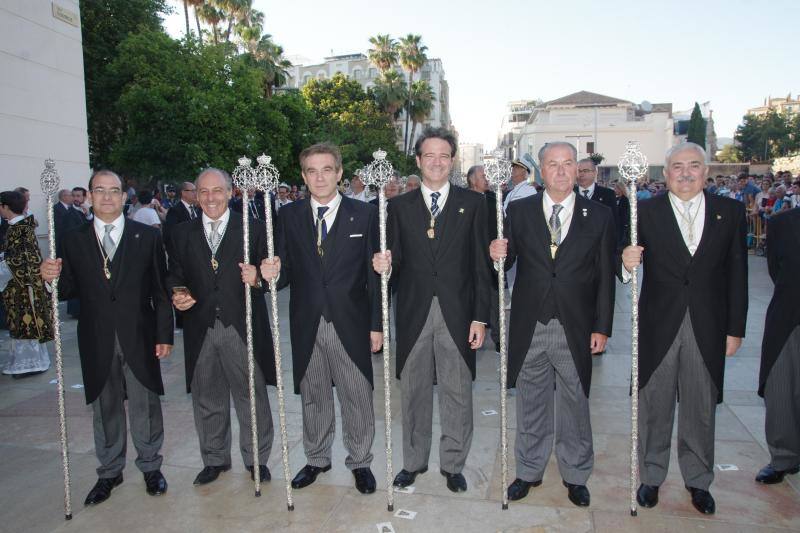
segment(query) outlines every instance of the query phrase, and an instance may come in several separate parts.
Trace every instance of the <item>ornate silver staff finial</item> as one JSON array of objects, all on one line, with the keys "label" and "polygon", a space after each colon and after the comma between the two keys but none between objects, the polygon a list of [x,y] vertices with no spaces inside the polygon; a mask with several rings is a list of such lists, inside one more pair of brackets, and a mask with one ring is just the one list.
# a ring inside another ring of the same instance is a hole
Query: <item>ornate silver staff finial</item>
[{"label": "ornate silver staff finial", "polygon": [[618,169],[621,176],[630,183],[636,181],[647,173],[648,169],[648,162],[646,157],[640,150],[638,141],[628,141],[626,145],[626,150],[620,158],[618,164]]},{"label": "ornate silver staff finial", "polygon": [[512,167],[511,162],[503,157],[503,152],[495,152],[490,155],[484,157],[484,168],[487,180],[491,186],[496,186],[502,184],[510,179]]},{"label": "ornate silver staff finial", "polygon": [[271,157],[265,154],[256,157],[257,163],[254,173],[255,188],[265,192],[270,192],[276,190],[280,181],[280,173],[276,167],[271,162]]},{"label": "ornate silver staff finial", "polygon": [[58,173],[55,168],[55,163],[53,159],[49,158],[44,161],[45,167],[41,174],[40,181],[41,189],[45,195],[50,195],[56,192],[60,184],[60,178]]},{"label": "ornate silver staff finial", "polygon": [[251,165],[252,161],[248,157],[244,156],[237,160],[239,164],[233,171],[232,178],[234,185],[243,191],[254,189],[254,171]]},{"label": "ornate silver staff finial", "polygon": [[386,158],[388,152],[379,149],[372,153],[374,160],[362,170],[361,176],[365,184],[373,185],[378,188],[383,187],[394,176],[394,170],[392,165]]}]

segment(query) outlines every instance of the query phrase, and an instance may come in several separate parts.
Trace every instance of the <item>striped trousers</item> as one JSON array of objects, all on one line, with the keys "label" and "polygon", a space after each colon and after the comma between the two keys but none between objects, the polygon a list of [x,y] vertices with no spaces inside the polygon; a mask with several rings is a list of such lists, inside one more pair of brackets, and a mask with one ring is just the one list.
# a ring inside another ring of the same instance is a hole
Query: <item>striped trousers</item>
[{"label": "striped trousers", "polygon": [[559,473],[564,481],[577,485],[585,485],[593,469],[593,443],[588,399],[584,393],[566,338],[564,328],[557,319],[552,319],[547,324],[537,323],[530,346],[517,379],[517,432],[515,444],[516,471],[518,478],[530,482],[541,481],[553,447],[554,437]]},{"label": "striped trousers", "polygon": [[[213,327],[208,329],[195,367],[191,383],[194,417],[200,443],[201,455],[205,466],[231,465],[231,442],[230,405],[232,397],[239,425],[239,444],[245,466],[252,466],[253,458],[247,351],[246,344],[233,326],[225,326],[217,319]],[[267,465],[273,440],[273,426],[266,386],[263,375],[256,362],[255,375],[256,417],[259,448],[259,465]]]},{"label": "striped trousers", "polygon": [[765,425],[766,437],[771,457],[771,463],[776,470],[787,470],[800,465],[800,326],[796,326],[787,340],[770,372],[765,385],[764,396],[766,410]]},{"label": "striped trousers", "polygon": [[371,464],[373,457],[371,450],[375,432],[373,404],[373,391],[370,383],[350,358],[339,338],[332,323],[321,317],[311,357],[299,387],[302,401],[303,443],[309,466],[325,467],[331,464],[331,450],[335,432],[335,411],[333,393],[334,384],[341,409],[343,444],[348,453],[345,463],[348,469],[364,468]]}]

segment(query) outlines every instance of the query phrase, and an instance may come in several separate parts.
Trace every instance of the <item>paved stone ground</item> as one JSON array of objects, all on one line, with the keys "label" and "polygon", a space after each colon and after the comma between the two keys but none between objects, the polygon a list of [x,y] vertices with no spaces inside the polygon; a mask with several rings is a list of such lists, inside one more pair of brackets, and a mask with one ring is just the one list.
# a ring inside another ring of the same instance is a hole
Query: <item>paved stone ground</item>
[{"label": "paved stone ground", "polygon": [[[552,459],[541,487],[503,512],[500,505],[499,415],[482,415],[482,411],[499,410],[498,360],[489,342],[478,354],[478,378],[474,385],[475,434],[465,473],[470,490],[457,496],[448,491],[438,471],[438,415],[434,415],[434,443],[428,473],[418,478],[413,494],[395,494],[395,508],[417,512],[412,520],[387,513],[385,489],[367,497],[358,493],[346,468],[338,423],[332,471],[321,475],[313,486],[294,492],[296,511],[287,513],[278,433],[269,463],[274,481],[263,486],[263,497],[256,499],[237,452],[232,470],[207,487],[194,488],[192,482],[201,465],[189,396],[185,394],[182,337],[177,336],[175,354],[163,363],[165,436],[163,471],[169,482],[169,493],[156,499],[145,494],[143,478],[133,464],[135,452],[131,443],[124,483],[100,506],[85,509],[82,502],[97,477],[90,411],[84,403],[79,364],[74,320],[67,320],[63,327],[74,519],[70,522],[63,521],[62,486],[53,372],[19,381],[0,376],[0,530],[19,532],[191,531],[196,532],[242,531],[393,531],[377,524],[389,522],[394,531],[677,531],[736,532],[800,530],[800,476],[791,476],[781,485],[766,487],[754,483],[755,472],[769,461],[763,430],[764,406],[756,393],[763,320],[772,289],[763,257],[750,257],[750,311],[746,338],[740,352],[726,363],[725,402],[717,407],[716,462],[737,468],[718,472],[711,490],[717,501],[717,514],[709,519],[700,515],[692,507],[678,470],[674,444],[670,472],[655,510],[640,510],[637,518],[628,516],[630,311],[628,289],[618,285],[614,335],[604,356],[595,358],[591,402],[596,460],[590,483],[592,506],[581,510],[569,502]],[[381,359],[375,358],[376,433],[373,468],[380,488],[385,486],[384,420]],[[304,465],[299,396],[287,394],[287,410],[291,475]],[[394,416],[392,426],[395,472],[402,463],[399,391],[393,379],[392,400]],[[515,429],[514,402],[509,401],[509,447],[512,451]],[[289,355],[287,314],[282,315],[283,354]],[[7,356],[8,333],[0,335],[0,362]],[[288,291],[280,294],[282,314],[288,310]],[[277,426],[277,400],[271,387],[270,399]],[[283,368],[285,381],[291,390],[291,368]],[[514,460],[511,452],[509,477],[514,478]],[[234,444],[238,429],[234,416]]]}]

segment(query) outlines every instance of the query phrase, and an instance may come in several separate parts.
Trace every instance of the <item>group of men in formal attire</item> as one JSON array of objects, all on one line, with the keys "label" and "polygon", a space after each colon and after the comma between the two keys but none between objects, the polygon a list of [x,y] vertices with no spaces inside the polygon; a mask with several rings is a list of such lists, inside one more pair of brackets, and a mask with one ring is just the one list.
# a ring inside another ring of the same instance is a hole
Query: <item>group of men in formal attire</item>
[{"label": "group of men in formal attire", "polygon": [[[296,490],[307,486],[332,467],[332,445],[335,435],[334,389],[340,403],[346,464],[362,494],[376,491],[371,466],[374,431],[372,354],[382,348],[380,274],[390,273],[396,335],[396,375],[400,383],[402,414],[402,467],[393,485],[406,488],[428,470],[432,445],[434,385],[438,390],[440,428],[438,467],[450,491],[467,491],[465,469],[473,437],[472,383],[476,375],[476,352],[483,344],[487,326],[497,329],[495,268],[516,269],[515,294],[510,311],[508,384],[517,389],[516,478],[507,489],[509,500],[520,500],[541,483],[553,449],[569,501],[581,507],[591,504],[587,482],[595,465],[589,407],[593,355],[603,351],[612,332],[616,280],[630,281],[630,271],[642,264],[644,275],[640,304],[640,505],[653,507],[668,469],[676,397],[680,398],[678,418],[678,458],[685,485],[697,510],[713,514],[714,414],[721,399],[725,356],[735,354],[744,335],[747,310],[747,259],[744,208],[735,201],[703,192],[707,170],[703,148],[689,142],[668,151],[664,175],[670,193],[639,203],[639,245],[620,247],[614,199],[585,175],[596,173],[568,142],[545,144],[538,155],[544,189],[539,195],[517,191],[531,170],[522,161],[514,164],[516,198],[497,212],[481,169],[470,169],[471,191],[449,184],[457,143],[447,130],[429,129],[415,143],[421,186],[388,201],[387,252],[378,251],[378,208],[339,193],[343,162],[338,147],[327,143],[310,146],[299,155],[308,198],[280,206],[275,257],[267,258],[267,238],[263,224],[250,224],[249,258],[243,256],[243,221],[231,208],[232,184],[226,171],[210,168],[180,187],[179,200],[168,212],[165,233],[122,217],[125,192],[117,174],[98,170],[89,181],[95,219],[63,237],[61,258],[42,262],[41,273],[47,283],[58,278],[61,298],[80,297],[79,345],[87,402],[92,405],[99,478],[85,503],[101,503],[121,481],[129,426],[149,495],[164,494],[168,485],[160,470],[163,426],[159,396],[163,391],[159,360],[169,355],[173,344],[173,307],[183,319],[185,368],[203,465],[194,484],[208,484],[231,468],[231,397],[240,427],[240,452],[252,478],[268,481],[273,428],[266,386],[275,383],[273,347],[264,295],[273,279],[278,290],[288,286],[294,389],[302,399],[303,448],[308,462],[291,481]],[[777,216],[768,262],[777,293],[768,313],[761,386],[767,405],[767,435],[773,462],[758,475],[761,482],[777,482],[800,466],[800,408],[794,391],[800,384],[800,319],[792,273],[800,267],[797,213]],[[244,283],[250,286],[256,378],[256,421],[250,416]],[[252,465],[251,423],[257,423],[258,473]],[[505,216],[505,237],[492,239],[491,220]]]}]

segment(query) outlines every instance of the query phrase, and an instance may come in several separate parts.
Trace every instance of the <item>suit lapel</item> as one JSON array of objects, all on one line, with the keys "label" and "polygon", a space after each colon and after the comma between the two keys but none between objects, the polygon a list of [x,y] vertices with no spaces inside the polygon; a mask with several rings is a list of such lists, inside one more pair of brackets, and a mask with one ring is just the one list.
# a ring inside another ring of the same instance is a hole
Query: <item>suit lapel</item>
[{"label": "suit lapel", "polygon": [[718,212],[716,203],[706,191],[704,191],[705,207],[705,211],[703,231],[696,251],[694,255],[695,259],[705,254],[706,251],[714,240],[713,237],[716,230],[718,221],[722,219],[722,215]]},{"label": "suit lapel", "polygon": [[432,265],[435,262],[432,247],[430,240],[427,236],[427,232],[431,218],[431,214],[424,200],[421,189],[416,190],[406,194],[414,195],[410,202],[410,221],[412,228],[412,234],[421,241],[421,247],[424,251]]},{"label": "suit lapel", "polygon": [[111,285],[114,289],[118,284],[123,265],[126,261],[127,256],[131,253],[135,254],[138,250],[138,242],[140,237],[138,230],[133,228],[133,224],[126,221],[123,228],[123,231],[115,252],[111,267]]},{"label": "suit lapel", "polygon": [[669,193],[658,196],[653,200],[655,203],[657,214],[655,221],[664,221],[665,224],[664,229],[667,235],[667,240],[669,244],[674,250],[677,257],[681,257],[684,262],[690,262],[692,257],[683,239],[679,224],[672,207],[669,196]]},{"label": "suit lapel", "polygon": [[349,228],[352,223],[352,203],[354,200],[342,196],[338,211],[332,227],[330,228],[325,241],[326,253],[325,251],[326,260],[323,264],[325,271],[332,271],[335,265],[338,263],[340,254],[337,253],[337,249],[343,245],[343,241],[345,235],[349,235]]},{"label": "suit lapel", "polygon": [[446,218],[439,244],[438,255],[442,256],[448,248],[453,239],[449,237],[457,234],[464,218],[464,211],[461,204],[462,198],[462,192],[459,188],[450,185],[449,197],[445,206],[445,211],[442,215]]},{"label": "suit lapel", "polygon": [[103,287],[108,288],[111,286],[111,282],[106,277],[103,268],[103,258],[94,228],[94,224],[86,224],[77,231],[82,235],[82,243],[84,256],[94,271],[94,276],[103,281]]},{"label": "suit lapel", "polygon": [[[227,227],[221,242],[217,250],[216,256],[219,266],[216,273],[219,274],[232,263],[238,263],[239,253],[240,249],[243,254],[243,225],[240,214],[231,211]],[[247,258],[246,262],[250,261]],[[238,264],[236,266],[238,270]]]},{"label": "suit lapel", "polygon": [[579,235],[584,232],[584,228],[587,217],[591,214],[593,200],[589,200],[576,194],[572,216],[568,232],[558,247],[555,259],[557,260],[570,250],[578,239]]}]

